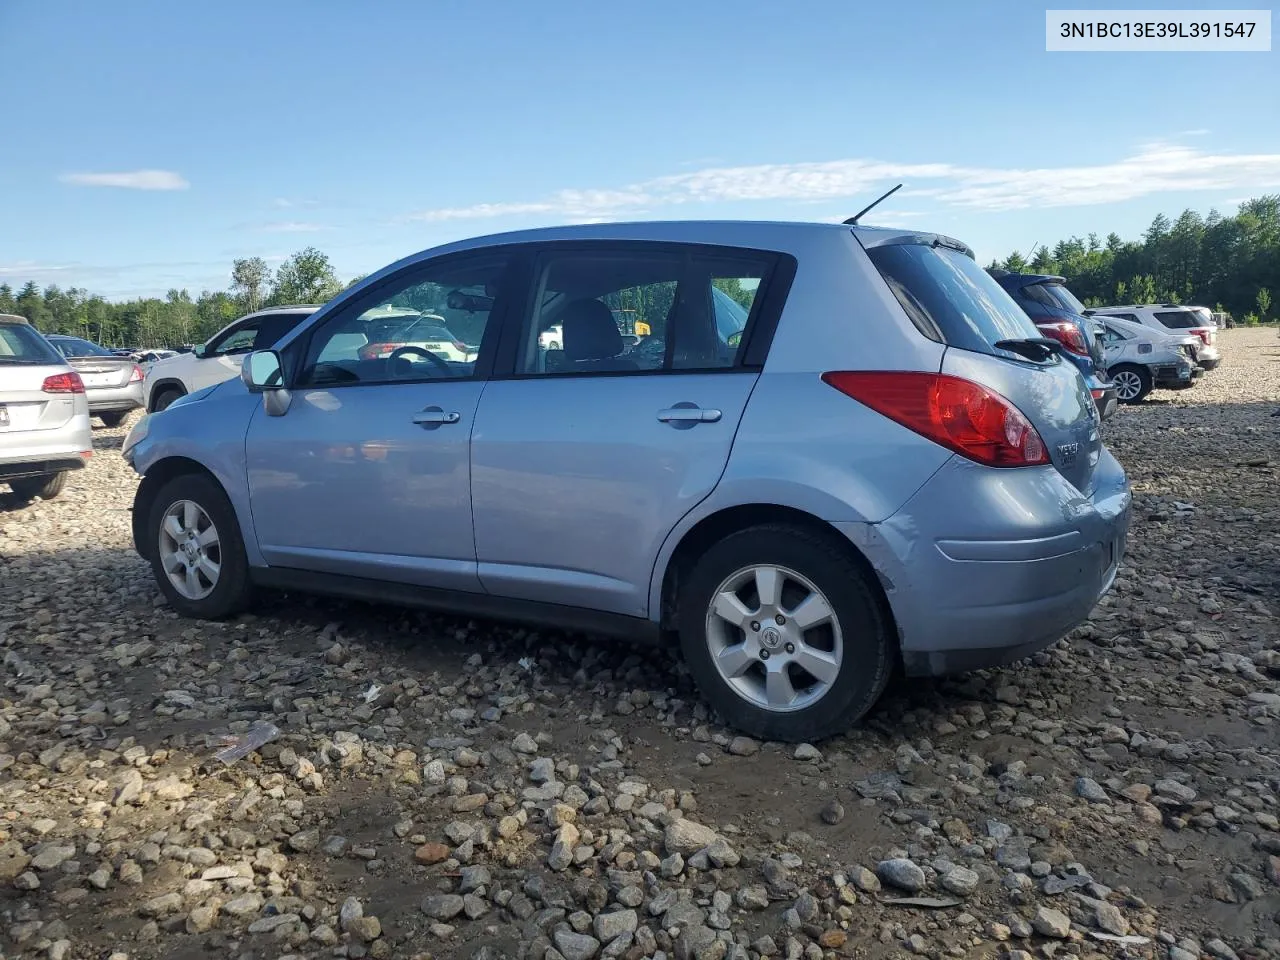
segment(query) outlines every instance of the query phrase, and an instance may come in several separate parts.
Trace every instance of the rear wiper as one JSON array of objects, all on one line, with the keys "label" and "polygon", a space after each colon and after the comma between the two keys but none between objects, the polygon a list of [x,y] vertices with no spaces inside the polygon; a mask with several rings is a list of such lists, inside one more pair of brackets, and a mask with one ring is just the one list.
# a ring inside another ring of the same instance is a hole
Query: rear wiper
[{"label": "rear wiper", "polygon": [[1045,337],[1027,337],[1029,338],[1007,339],[996,342],[994,347],[1014,353],[1033,361],[1043,362],[1059,352],[1060,344],[1055,340]]}]

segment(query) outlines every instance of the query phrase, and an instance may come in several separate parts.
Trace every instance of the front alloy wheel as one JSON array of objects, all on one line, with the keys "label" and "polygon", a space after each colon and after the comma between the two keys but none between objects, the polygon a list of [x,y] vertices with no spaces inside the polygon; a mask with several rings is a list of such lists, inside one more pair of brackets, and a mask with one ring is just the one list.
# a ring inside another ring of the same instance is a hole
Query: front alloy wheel
[{"label": "front alloy wheel", "polygon": [[250,604],[252,591],[247,559],[235,511],[221,486],[209,474],[183,474],[166,482],[149,501],[146,541],[152,547],[149,558],[157,584],[171,607],[184,616],[202,619],[219,619],[238,613]]},{"label": "front alloy wheel", "polygon": [[221,543],[216,525],[200,505],[190,500],[179,500],[170,505],[164,514],[159,533],[158,549],[160,562],[173,588],[185,599],[195,601],[207,598],[216,588],[221,570]]}]

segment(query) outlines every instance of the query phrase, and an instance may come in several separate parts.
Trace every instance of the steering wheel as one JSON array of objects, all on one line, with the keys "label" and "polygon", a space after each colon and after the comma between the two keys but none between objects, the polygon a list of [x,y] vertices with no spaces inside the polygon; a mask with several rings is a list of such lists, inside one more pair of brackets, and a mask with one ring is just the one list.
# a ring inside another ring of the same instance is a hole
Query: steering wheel
[{"label": "steering wheel", "polygon": [[388,363],[393,376],[397,376],[396,372],[397,368],[395,361],[406,355],[411,353],[419,355],[431,362],[447,376],[452,377],[456,375],[453,370],[444,360],[434,353],[423,348],[411,345],[407,345],[398,348],[392,352],[388,358]]}]

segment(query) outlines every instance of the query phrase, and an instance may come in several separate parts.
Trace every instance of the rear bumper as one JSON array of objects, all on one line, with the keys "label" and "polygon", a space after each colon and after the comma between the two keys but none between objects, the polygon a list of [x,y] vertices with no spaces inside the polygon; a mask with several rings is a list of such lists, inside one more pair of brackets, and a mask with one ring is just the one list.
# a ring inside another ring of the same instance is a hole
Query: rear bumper
[{"label": "rear bumper", "polygon": [[836,524],[866,555],[879,574],[899,630],[904,667],[911,675],[937,675],[1013,662],[1052,644],[1088,617],[1098,600],[1110,589],[1125,548],[1131,500],[1124,472],[1108,451],[1103,451],[1092,496],[1083,496],[1051,467],[995,471],[955,457],[893,517],[878,525]]},{"label": "rear bumper", "polygon": [[64,456],[22,461],[0,461],[0,482],[82,469],[86,464],[85,457],[77,456]]},{"label": "rear bumper", "polygon": [[141,407],[143,403],[143,385],[140,380],[122,387],[96,388],[85,391],[90,413],[113,412],[126,412]]}]

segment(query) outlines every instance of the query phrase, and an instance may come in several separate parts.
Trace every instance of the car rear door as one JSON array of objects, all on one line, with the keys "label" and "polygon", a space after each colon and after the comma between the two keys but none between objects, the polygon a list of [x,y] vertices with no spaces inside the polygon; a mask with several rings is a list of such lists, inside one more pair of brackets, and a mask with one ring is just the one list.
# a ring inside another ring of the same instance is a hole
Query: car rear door
[{"label": "car rear door", "polygon": [[[779,256],[765,252],[668,244],[600,241],[544,247],[534,259],[530,305],[504,332],[499,371],[481,399],[472,440],[472,496],[479,577],[486,591],[507,597],[577,606],[637,617],[647,616],[650,579],[658,549],[676,523],[713,490],[725,468],[740,418],[760,373],[758,364],[748,362],[751,331],[774,323],[781,304],[770,282],[778,273]],[[743,305],[749,328],[731,347],[715,327],[712,289],[723,288]],[[619,317],[648,323],[663,347],[642,355],[626,352]],[[557,350],[540,334],[558,324],[563,325]]]},{"label": "car rear door", "polygon": [[1091,493],[1102,450],[1098,412],[1085,382],[1075,365],[1054,354],[1038,361],[997,344],[1039,337],[1037,327],[1006,291],[965,253],[942,242],[924,244],[913,238],[866,245],[871,259],[909,315],[925,315],[924,322],[939,330],[948,346],[939,372],[975,381],[999,393],[1017,407],[1037,429],[1057,470],[1083,494]]}]

